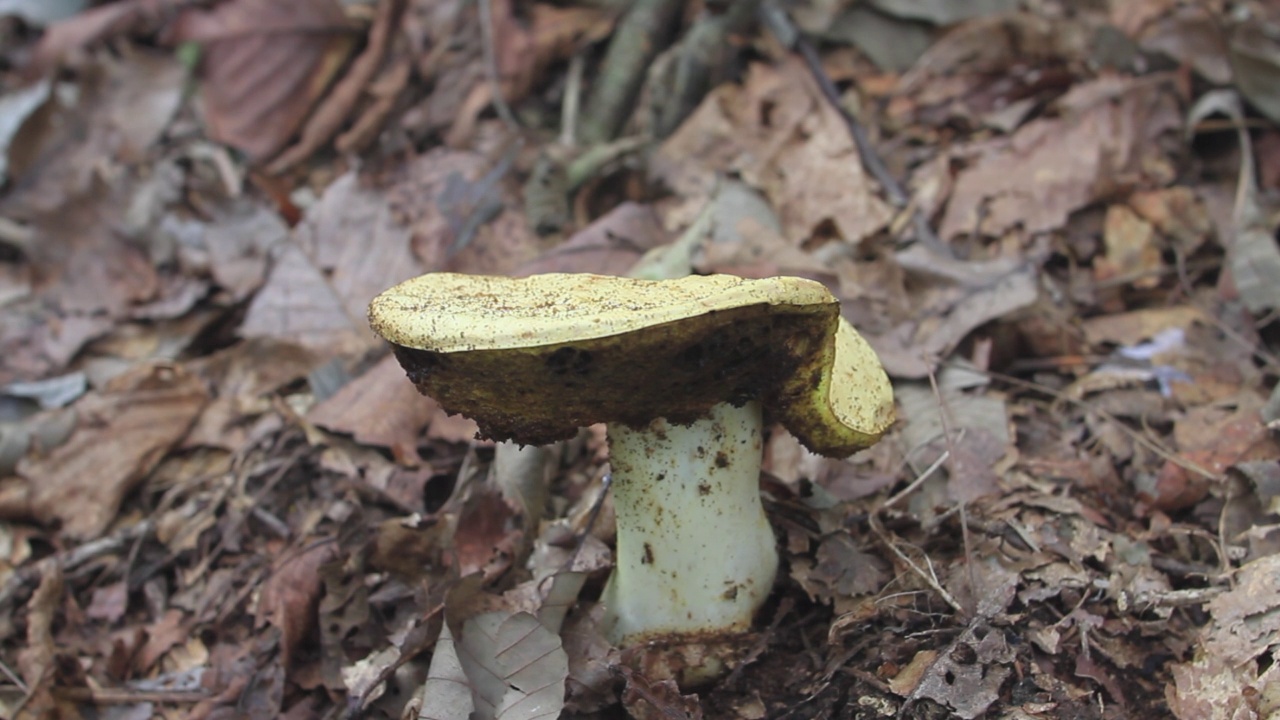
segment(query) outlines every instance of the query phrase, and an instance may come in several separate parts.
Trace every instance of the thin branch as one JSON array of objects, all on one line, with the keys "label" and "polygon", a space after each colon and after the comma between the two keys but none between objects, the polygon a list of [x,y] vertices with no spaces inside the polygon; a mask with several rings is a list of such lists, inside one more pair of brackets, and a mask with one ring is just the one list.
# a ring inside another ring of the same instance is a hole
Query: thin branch
[{"label": "thin branch", "polygon": [[841,116],[858,150],[863,167],[882,187],[887,199],[894,207],[911,213],[911,219],[916,238],[935,251],[945,256],[953,255],[950,249],[937,235],[922,212],[910,202],[910,194],[891,172],[875,150],[865,129],[843,105],[838,89],[824,69],[816,49],[797,29],[783,10],[771,2],[765,2],[761,9],[761,19],[781,43],[801,56],[825,99]]},{"label": "thin branch", "polygon": [[502,90],[496,55],[491,0],[479,0],[478,4],[482,46],[484,59],[484,67],[487,79],[490,85],[491,99],[496,112],[503,122],[513,131],[517,131],[521,128],[504,96]]},{"label": "thin branch", "polygon": [[84,544],[68,551],[44,558],[19,570],[0,589],[0,608],[8,603],[24,585],[35,583],[47,573],[61,568],[64,572],[75,568],[99,557],[124,550],[130,543],[151,533],[155,527],[152,520],[145,520],[135,524],[125,527],[113,534]]}]

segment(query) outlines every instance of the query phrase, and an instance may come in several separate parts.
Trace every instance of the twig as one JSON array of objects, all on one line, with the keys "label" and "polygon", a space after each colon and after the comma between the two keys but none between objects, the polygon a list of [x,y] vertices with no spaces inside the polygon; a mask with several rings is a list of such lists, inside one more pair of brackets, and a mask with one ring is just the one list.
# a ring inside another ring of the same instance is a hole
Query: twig
[{"label": "twig", "polygon": [[937,459],[906,487],[884,502],[876,511],[879,512],[892,506],[916,489],[939,469],[950,458],[950,450],[945,450]]},{"label": "twig", "polygon": [[121,551],[132,542],[151,533],[155,527],[152,520],[145,520],[124,528],[109,536],[86,543],[68,551],[44,558],[17,571],[0,590],[0,608],[8,603],[24,585],[36,582],[47,573],[61,567],[64,571],[73,569],[101,556]]},{"label": "twig", "polygon": [[1043,394],[1097,415],[1104,420],[1112,423],[1123,433],[1129,436],[1132,440],[1160,457],[1209,480],[1218,480],[1219,476],[1191,461],[1179,456],[1165,447],[1160,443],[1132,429],[1122,422],[1113,414],[1095,406],[1085,400],[1072,397],[1062,392],[1046,386],[992,370],[979,370],[966,366],[967,369],[1011,385]]},{"label": "twig", "polygon": [[76,702],[109,705],[130,704],[147,702],[156,703],[195,703],[210,698],[209,692],[202,690],[180,690],[154,691],[132,690],[124,688],[60,687],[56,687],[51,689],[54,695]]},{"label": "twig", "polygon": [[585,60],[583,52],[578,52],[571,57],[566,76],[566,84],[562,101],[561,116],[561,129],[560,144],[566,148],[572,148],[576,146],[577,138],[577,126],[581,102],[582,82],[585,66]]},{"label": "twig", "polygon": [[640,90],[647,71],[654,58],[667,46],[671,31],[684,4],[676,0],[635,0],[618,25],[610,42],[587,102],[587,109],[580,128],[582,141],[590,145],[606,142],[614,138],[632,110],[634,99]]},{"label": "twig", "polygon": [[957,613],[963,617],[967,617],[968,613],[962,605],[937,581],[936,574],[932,572],[932,565],[926,554],[925,560],[929,565],[929,571],[927,572],[919,566],[897,547],[894,541],[883,527],[877,514],[873,513],[869,517],[870,527],[880,540],[923,581],[932,589]]},{"label": "twig", "polygon": [[770,1],[761,7],[761,18],[781,43],[801,56],[825,99],[841,116],[857,148],[863,166],[882,187],[888,201],[896,208],[910,212],[916,237],[936,252],[948,257],[953,255],[950,248],[938,237],[921,210],[911,205],[909,194],[889,170],[872,145],[866,131],[844,106],[837,88],[825,71],[815,48],[797,29],[783,10]]},{"label": "twig", "polygon": [[30,689],[18,675],[0,658],[0,670],[24,696],[30,694]]},{"label": "twig", "polygon": [[491,100],[497,113],[503,122],[513,131],[518,131],[520,126],[507,102],[502,92],[501,81],[498,71],[492,22],[493,22],[491,0],[479,0],[478,5],[482,47],[484,59],[484,67],[487,79],[490,85]]},{"label": "twig", "polygon": [[732,687],[736,681],[740,678],[745,667],[756,660],[767,648],[771,638],[775,636],[783,619],[794,610],[795,600],[791,597],[784,597],[781,601],[768,628],[758,636],[743,658],[733,669],[724,682],[724,687]]},{"label": "twig", "polygon": [[613,141],[597,144],[586,150],[571,161],[566,169],[568,191],[574,191],[603,168],[611,163],[644,147],[647,141],[639,135],[620,138]]},{"label": "twig", "polygon": [[1134,593],[1122,592],[1117,602],[1117,610],[1123,613],[1158,608],[1178,608],[1202,605],[1209,602],[1223,593],[1226,589],[1218,587],[1208,587],[1179,590],[1155,590],[1141,591]]},{"label": "twig", "polygon": [[[931,389],[936,399],[947,455],[949,459],[948,468],[952,481],[957,477],[954,458],[956,457],[954,441],[951,430],[950,415],[950,408],[940,391],[935,372],[931,369],[928,374]],[[958,505],[961,526],[962,540],[966,562],[967,578],[970,585],[970,597],[975,604],[969,616],[976,614],[976,603],[979,597],[969,530],[967,522],[966,504],[963,500]]]},{"label": "twig", "polygon": [[562,566],[561,572],[570,572],[585,544],[586,540],[591,534],[602,510],[606,498],[611,488],[612,482],[612,473],[606,473],[601,480],[601,491],[593,504],[583,529],[576,539],[574,550],[568,559]]}]

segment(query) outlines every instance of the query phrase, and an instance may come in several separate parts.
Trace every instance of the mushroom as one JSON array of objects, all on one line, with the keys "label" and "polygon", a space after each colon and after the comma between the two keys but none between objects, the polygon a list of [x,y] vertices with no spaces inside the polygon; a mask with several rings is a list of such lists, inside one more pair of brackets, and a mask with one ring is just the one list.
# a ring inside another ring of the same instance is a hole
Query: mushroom
[{"label": "mushroom", "polygon": [[810,451],[839,458],[875,443],[892,422],[892,387],[873,350],[839,314],[838,301],[819,283],[789,276],[752,280],[722,274],[656,281],[584,274],[549,274],[518,278],[432,273],[401,283],[375,298],[368,313],[373,330],[388,340],[413,383],[447,410],[474,418],[483,437],[537,445],[571,437],[583,426],[607,422],[617,521],[616,567],[604,591],[606,636],[617,646],[697,641],[744,632],[770,591],[779,562],[773,536],[759,494],[763,414],[784,424]]}]

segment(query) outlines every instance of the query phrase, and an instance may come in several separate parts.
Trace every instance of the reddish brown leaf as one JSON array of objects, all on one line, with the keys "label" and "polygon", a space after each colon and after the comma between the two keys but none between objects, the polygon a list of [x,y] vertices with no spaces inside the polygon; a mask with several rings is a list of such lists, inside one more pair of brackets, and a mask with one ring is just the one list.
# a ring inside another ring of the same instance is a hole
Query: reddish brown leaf
[{"label": "reddish brown leaf", "polygon": [[313,408],[307,416],[311,421],[336,432],[352,434],[358,442],[390,448],[399,463],[416,467],[421,461],[415,445],[438,407],[433,401],[417,393],[409,384],[400,365],[393,356],[389,355],[367,372],[344,386],[339,392]]},{"label": "reddish brown leaf", "polygon": [[254,161],[262,161],[277,153],[296,132],[354,48],[356,30],[335,0],[305,0],[283,3],[272,0],[228,0],[209,10],[187,10],[174,22],[173,37],[176,42],[198,42],[202,44],[201,73],[206,119],[211,137],[243,151]]}]

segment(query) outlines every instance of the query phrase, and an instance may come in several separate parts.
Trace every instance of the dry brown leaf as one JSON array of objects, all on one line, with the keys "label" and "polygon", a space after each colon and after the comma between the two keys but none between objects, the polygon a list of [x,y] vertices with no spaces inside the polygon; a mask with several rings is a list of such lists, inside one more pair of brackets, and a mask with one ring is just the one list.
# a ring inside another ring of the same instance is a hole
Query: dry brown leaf
[{"label": "dry brown leaf", "polygon": [[1220,19],[1207,7],[1198,3],[1119,3],[1113,7],[1118,27],[1124,29],[1145,51],[1167,55],[1179,63],[1190,67],[1215,85],[1230,84],[1232,74]]},{"label": "dry brown leaf", "polygon": [[527,7],[505,0],[495,0],[492,7],[493,33],[497,70],[501,79],[504,99],[511,104],[520,103],[537,85],[550,65],[567,59],[586,45],[607,38],[613,26],[614,13],[606,6],[569,5],[563,6],[538,2]]},{"label": "dry brown leaf", "polygon": [[1260,674],[1255,664],[1233,665],[1218,657],[1205,654],[1190,662],[1174,664],[1171,669],[1173,684],[1166,687],[1166,697],[1173,715],[1180,720],[1262,720],[1272,718],[1280,707],[1277,696],[1277,689],[1280,685],[1280,665],[1273,662]]},{"label": "dry brown leaf", "polygon": [[617,651],[604,637],[599,628],[605,608],[597,603],[586,612],[576,613],[570,616],[561,633],[565,650],[568,655],[568,676],[566,682],[566,709],[576,712],[594,712],[616,703],[615,677],[610,668],[617,665]]},{"label": "dry brown leaf", "polygon": [[1157,286],[1161,279],[1158,273],[1163,264],[1160,247],[1155,242],[1155,228],[1126,205],[1111,205],[1107,210],[1104,227],[1105,257],[1095,260],[1095,276],[1098,280],[1109,279],[1128,279],[1135,288],[1150,289]]},{"label": "dry brown leaf", "polygon": [[372,187],[361,181],[354,171],[338,178],[328,186],[317,204],[310,208],[304,221],[295,232],[296,241],[313,263],[324,275],[350,317],[363,324],[369,301],[377,294],[394,284],[422,273],[425,269],[414,257],[410,249],[411,232],[388,197],[388,188]]},{"label": "dry brown leaf", "polygon": [[504,498],[499,490],[486,486],[479,486],[465,502],[458,519],[454,539],[454,555],[458,574],[463,577],[476,573],[482,573],[485,581],[492,581],[508,569],[514,558],[514,552],[522,540],[523,532],[513,523],[517,510]]},{"label": "dry brown leaf", "polygon": [[1049,18],[1034,12],[1011,12],[974,19],[950,28],[926,49],[897,83],[889,114],[931,134],[944,125],[958,124],[974,127],[989,127],[1004,135],[1019,127],[1040,102],[1050,100],[1056,93],[1054,78],[1062,66],[1097,62],[1095,28],[1080,16]]},{"label": "dry brown leaf", "polygon": [[49,71],[68,54],[117,35],[154,25],[161,18],[179,8],[193,4],[193,0],[123,0],[87,10],[53,24],[47,28],[24,71],[29,75],[38,75]]},{"label": "dry brown leaf", "polygon": [[240,329],[241,336],[248,338],[265,338],[292,342],[311,350],[321,357],[355,355],[378,345],[364,318],[364,314],[352,315],[343,299],[335,291],[324,274],[308,258],[295,241],[281,244],[265,285],[255,296]]},{"label": "dry brown leaf", "polygon": [[1187,330],[1195,323],[1205,323],[1209,319],[1199,307],[1183,305],[1163,308],[1149,308],[1089,318],[1081,322],[1088,344],[1096,347],[1106,344],[1125,346],[1153,338],[1161,332],[1173,328]]},{"label": "dry brown leaf", "polygon": [[140,366],[116,378],[99,392],[88,394],[74,405],[82,422],[67,442],[43,457],[29,457],[19,464],[19,475],[26,479],[30,516],[42,522],[60,521],[66,536],[84,539],[98,537],[114,520],[122,498],[141,482],[166,452],[180,442],[207,401],[209,392],[198,378],[180,366],[168,364]]},{"label": "dry brown leaf", "polygon": [[1182,463],[1166,460],[1154,478],[1139,478],[1135,488],[1139,499],[1149,506],[1168,511],[1189,507],[1203,499],[1215,483],[1200,473],[1184,466],[1186,461],[1220,479],[1231,466],[1242,462],[1280,459],[1280,445],[1262,422],[1257,403],[1246,401],[1234,410],[1210,406],[1193,408],[1175,424],[1174,436]]},{"label": "dry brown leaf", "polygon": [[714,90],[656,153],[650,164],[651,173],[673,190],[682,202],[668,211],[667,225],[688,225],[706,203],[714,187],[717,173],[738,171],[744,181],[766,193],[782,220],[783,235],[797,242],[832,231],[840,239],[854,245],[883,228],[891,217],[890,207],[881,200],[873,181],[863,171],[859,155],[841,115],[824,100],[802,62],[793,59],[777,67],[753,64],[742,87],[726,85]]},{"label": "dry brown leaf", "polygon": [[128,590],[125,582],[115,582],[94,589],[90,603],[85,609],[86,616],[93,619],[103,620],[110,624],[117,623],[127,610],[128,604]]},{"label": "dry brown leaf", "polygon": [[318,659],[320,667],[320,679],[328,690],[338,692],[345,690],[342,668],[348,664],[348,652],[357,649],[376,647],[384,640],[373,632],[374,625],[369,600],[369,589],[364,582],[368,572],[364,553],[338,553],[318,567],[321,582],[321,592],[317,612],[320,646],[319,658],[307,658],[312,664]]},{"label": "dry brown leaf", "polygon": [[408,164],[387,193],[391,207],[402,223],[411,230],[413,254],[426,271],[449,269],[458,272],[509,275],[542,251],[540,242],[528,228],[523,213],[514,209],[520,206],[504,182],[507,171],[504,161],[491,163],[477,153],[435,148]]},{"label": "dry brown leaf", "polygon": [[1207,607],[1211,620],[1204,630],[1204,648],[1207,653],[1233,666],[1239,666],[1269,652],[1273,648],[1280,646],[1280,590],[1275,579],[1280,576],[1280,556],[1267,556],[1248,563],[1238,570],[1234,587],[1210,601]]},{"label": "dry brown leaf", "polygon": [[948,239],[972,233],[996,237],[1017,225],[1030,234],[1060,229],[1071,213],[1114,192],[1130,183],[1138,183],[1161,161],[1159,138],[1180,126],[1176,101],[1166,78],[1131,78],[1109,77],[1078,84],[1058,103],[1062,116],[1039,119],[1027,124],[1006,140],[991,141],[974,148],[974,160],[958,177],[938,233]]},{"label": "dry brown leaf", "polygon": [[388,355],[365,374],[347,384],[334,395],[312,408],[308,415],[309,420],[332,431],[350,434],[359,442],[390,448],[398,464],[416,466],[421,462],[416,446],[427,424],[436,412],[437,405],[411,388],[400,365],[393,356]]},{"label": "dry brown leaf", "polygon": [[288,240],[289,230],[278,214],[260,205],[247,203],[237,203],[222,211],[204,230],[204,246],[208,253],[210,273],[219,286],[228,292],[234,302],[243,301],[255,292],[265,281],[273,248]]},{"label": "dry brown leaf", "polygon": [[134,671],[141,675],[145,675],[172,649],[191,639],[191,629],[186,620],[186,613],[177,609],[169,609],[159,619],[147,626],[146,631],[147,639],[136,655],[133,666]]},{"label": "dry brown leaf", "polygon": [[913,297],[915,305],[893,331],[879,335],[866,333],[868,341],[876,350],[890,375],[905,378],[922,378],[973,330],[983,324],[1009,315],[1034,303],[1040,297],[1035,260],[1016,257],[1000,258],[984,261],[962,261],[937,255],[918,243],[897,253],[895,259],[905,273],[921,282]]},{"label": "dry brown leaf", "polygon": [[1192,189],[1184,185],[1147,191],[1135,192],[1128,200],[1129,206],[1171,240],[1180,251],[1189,255],[1198,249],[1212,234],[1213,226],[1205,205]]},{"label": "dry brown leaf", "polygon": [[267,159],[278,152],[298,129],[350,54],[358,35],[336,0],[304,0],[282,3],[271,0],[228,0],[208,10],[187,9],[172,23],[172,39],[176,42],[198,42],[203,46],[200,69],[209,137],[243,151],[256,163]]},{"label": "dry brown leaf", "polygon": [[895,694],[905,697],[911,696],[920,685],[925,675],[933,665],[938,655],[938,650],[927,649],[917,652],[906,666],[902,668],[889,682],[889,687]]},{"label": "dry brown leaf", "polygon": [[907,698],[928,698],[949,707],[957,717],[970,720],[983,714],[999,697],[1000,688],[1012,672],[1007,665],[1013,658],[1010,648],[1005,644],[1003,633],[996,629],[984,628],[985,633],[980,640],[975,634],[972,626],[955,641],[950,649],[937,656],[922,674],[920,682]]},{"label": "dry brown leaf", "polygon": [[56,681],[55,666],[57,649],[53,629],[54,619],[58,609],[63,591],[63,578],[61,573],[55,570],[44,575],[27,604],[26,646],[17,654],[17,669],[28,687],[29,698],[25,704],[25,709],[16,716],[15,720],[40,720],[63,717],[60,712],[59,702],[51,692]]},{"label": "dry brown leaf", "polygon": [[188,367],[217,389],[217,396],[205,407],[184,441],[187,447],[217,447],[233,450],[241,448],[248,438],[253,420],[270,410],[266,395],[306,376],[319,362],[314,354],[295,344],[264,338],[250,340],[192,362]]},{"label": "dry brown leaf", "polygon": [[628,202],[621,204],[549,251],[520,266],[513,274],[519,276],[556,272],[586,272],[609,275],[625,275],[645,252],[668,242],[669,235],[661,226],[651,207]]},{"label": "dry brown leaf", "polygon": [[306,545],[288,551],[275,565],[261,588],[260,598],[256,611],[256,627],[261,628],[269,623],[280,630],[281,663],[286,673],[292,673],[300,662],[306,662],[310,658],[298,656],[303,644],[318,633],[318,608],[322,595],[321,566],[337,557],[338,547],[336,543],[322,540],[313,541]]},{"label": "dry brown leaf", "polygon": [[703,713],[696,694],[683,694],[675,681],[671,679],[653,681],[624,664],[619,667],[627,683],[620,699],[629,716],[635,720],[667,720],[673,718],[684,720],[701,720]]},{"label": "dry brown leaf", "polygon": [[816,563],[801,559],[793,561],[791,575],[803,587],[810,597],[830,603],[838,597],[846,598],[878,592],[889,579],[885,563],[877,556],[869,554],[845,531],[824,537],[815,554]]},{"label": "dry brown leaf", "polygon": [[1274,8],[1265,10],[1267,3],[1260,3],[1247,15],[1242,14],[1230,24],[1228,36],[1228,52],[1234,83],[1244,97],[1264,115],[1274,122],[1280,122],[1280,96],[1275,89],[1280,79],[1280,44],[1277,40],[1277,33],[1280,29],[1280,13],[1276,13]]},{"label": "dry brown leaf", "polygon": [[477,720],[529,720],[558,718],[564,704],[564,684],[568,674],[567,658],[558,635],[541,625],[536,617],[527,613],[482,613],[466,620],[457,643],[459,661],[473,688]]},{"label": "dry brown leaf", "polygon": [[[134,181],[128,174],[113,175],[121,161],[137,161],[146,156],[179,107],[186,78],[184,68],[172,55],[138,51],[116,58],[105,56],[84,70],[75,84],[65,83],[56,88],[43,108],[25,122],[9,148],[9,173],[13,181],[10,191],[0,202],[7,214],[27,219],[66,212],[72,200],[110,194],[113,202],[121,203]],[[113,214],[123,216],[122,207],[112,207]]]}]

